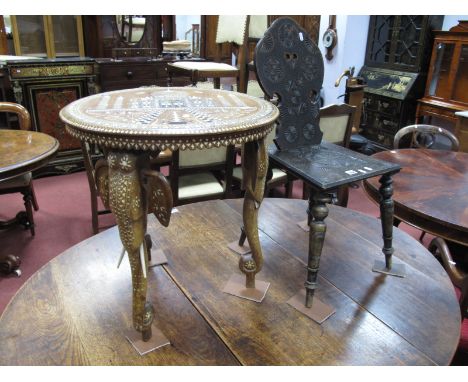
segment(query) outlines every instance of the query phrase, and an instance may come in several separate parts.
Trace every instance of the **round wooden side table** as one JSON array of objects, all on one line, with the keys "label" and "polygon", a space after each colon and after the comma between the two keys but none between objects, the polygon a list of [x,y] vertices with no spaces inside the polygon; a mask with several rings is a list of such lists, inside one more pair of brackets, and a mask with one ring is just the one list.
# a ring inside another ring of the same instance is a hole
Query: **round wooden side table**
[{"label": "round wooden side table", "polygon": [[246,287],[255,288],[255,274],[260,271],[263,261],[258,234],[257,215],[263,196],[264,184],[268,166],[268,156],[264,139],[273,128],[279,113],[277,108],[269,102],[240,93],[217,90],[205,90],[194,88],[166,88],[148,87],[103,93],[80,99],[66,106],[60,113],[68,132],[81,140],[99,144],[105,151],[108,166],[99,168],[97,183],[104,202],[115,214],[121,240],[130,260],[133,286],[133,326],[142,336],[143,343],[149,341],[152,335],[153,307],[146,301],[148,259],[151,241],[146,233],[148,211],[153,212],[163,226],[169,225],[172,207],[172,193],[169,185],[163,174],[149,170],[149,154],[156,155],[161,151],[167,149],[174,150],[199,149],[240,144],[244,144],[243,167],[246,191],[244,201],[243,219],[251,253],[242,255],[239,265],[241,270],[246,276]]}]

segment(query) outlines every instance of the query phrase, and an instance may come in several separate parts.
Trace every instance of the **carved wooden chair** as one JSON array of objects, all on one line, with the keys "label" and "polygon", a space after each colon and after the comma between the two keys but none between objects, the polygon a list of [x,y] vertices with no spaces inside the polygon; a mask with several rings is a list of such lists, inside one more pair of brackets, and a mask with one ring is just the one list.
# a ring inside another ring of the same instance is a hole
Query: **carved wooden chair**
[{"label": "carved wooden chair", "polygon": [[111,213],[111,212],[108,208],[99,209],[99,203],[98,199],[101,197],[98,186],[98,175],[100,171],[107,171],[107,161],[103,158],[95,160],[96,164],[93,163],[93,156],[96,157],[101,155],[100,151],[96,145],[92,145],[86,142],[82,142],[81,144],[85,168],[87,173],[87,177],[90,190],[92,225],[93,234],[97,234],[99,231],[99,215]]},{"label": "carved wooden chair", "polygon": [[234,157],[234,146],[205,149],[187,150],[177,150],[172,153],[172,162],[170,166],[170,183],[173,195],[173,202],[174,206],[215,199],[223,199],[230,196],[232,185],[232,176]]},{"label": "carved wooden chair", "polygon": [[[459,142],[456,136],[446,129],[434,125],[418,124],[417,124],[404,127],[395,134],[393,145],[396,150],[402,146],[412,148],[441,149],[448,149],[454,151],[459,151]],[[420,236],[420,241],[422,241],[426,233],[423,231]],[[395,226],[401,224],[399,220],[395,219]],[[446,141],[439,142],[442,140],[437,137],[443,137]]]},{"label": "carved wooden chair", "polygon": [[459,296],[461,315],[461,334],[458,348],[453,360],[452,364],[457,365],[466,365],[468,357],[468,272],[468,263],[465,258],[468,252],[468,248],[464,246],[455,244],[451,245],[444,240],[437,237],[432,240],[429,246],[429,251],[435,255],[440,261],[447,272],[452,282],[457,289],[457,293]]},{"label": "carved wooden chair", "polygon": [[[0,195],[12,193],[22,193],[26,212],[20,212],[15,219],[25,226],[25,228],[29,228],[33,237],[35,234],[33,213],[33,209],[38,212],[39,207],[36,198],[33,185],[32,174],[33,173],[29,172],[28,173],[0,182]],[[7,102],[0,102],[0,112],[6,112],[16,114],[18,117],[20,130],[30,130],[31,126],[31,122],[30,115],[26,108],[19,104]]]},{"label": "carved wooden chair", "polygon": [[[323,57],[317,45],[311,40],[306,31],[290,18],[281,18],[274,21],[255,48],[255,62],[257,77],[263,90],[269,98],[277,97],[280,114],[278,121],[275,143],[268,148],[269,159],[273,164],[285,169],[294,176],[304,181],[311,189],[309,200],[308,221],[310,227],[309,254],[307,269],[305,307],[314,310],[320,303],[312,304],[316,287],[320,258],[326,230],[325,219],[329,213],[326,203],[331,203],[330,193],[337,188],[364,179],[381,175],[381,196],[382,226],[384,241],[383,250],[386,259],[374,265],[373,271],[396,275],[404,271],[402,264],[392,264],[392,225],[393,219],[391,175],[399,171],[399,166],[357,153],[343,147],[322,140],[323,133],[319,129],[320,113],[320,90],[322,86],[324,71]],[[315,319],[320,322],[318,315],[324,319],[334,311],[327,307],[314,312]],[[242,235],[239,244],[243,244]]]}]

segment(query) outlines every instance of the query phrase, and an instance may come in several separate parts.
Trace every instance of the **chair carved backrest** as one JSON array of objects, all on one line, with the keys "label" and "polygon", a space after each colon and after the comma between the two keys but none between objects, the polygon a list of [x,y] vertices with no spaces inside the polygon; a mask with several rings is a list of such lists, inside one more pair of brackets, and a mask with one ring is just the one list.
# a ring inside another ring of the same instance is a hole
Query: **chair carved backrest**
[{"label": "chair carved backrest", "polygon": [[295,148],[307,145],[317,145],[321,143],[323,135],[319,127],[320,105],[320,90],[322,86],[324,74],[324,65],[322,55],[316,44],[311,40],[306,31],[290,18],[282,18],[274,21],[256,47],[255,52],[255,62],[257,77],[265,94],[271,99],[275,96],[278,98],[278,107],[280,111],[275,142],[279,149]]},{"label": "chair carved backrest", "polygon": [[435,136],[440,135],[444,136],[448,138],[451,144],[451,151],[459,151],[459,142],[456,136],[449,131],[443,128],[437,126],[422,124],[416,124],[404,127],[397,132],[394,138],[394,148],[399,148],[400,142],[404,136],[411,133],[412,135],[410,147],[419,148],[432,148],[435,142]]}]

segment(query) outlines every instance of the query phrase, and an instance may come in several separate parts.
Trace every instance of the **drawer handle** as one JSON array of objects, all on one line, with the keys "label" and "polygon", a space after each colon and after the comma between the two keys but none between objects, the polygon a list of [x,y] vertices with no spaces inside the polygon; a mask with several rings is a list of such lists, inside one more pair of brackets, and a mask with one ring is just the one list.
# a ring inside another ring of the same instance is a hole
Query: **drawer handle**
[{"label": "drawer handle", "polygon": [[128,71],[126,75],[128,79],[131,79],[133,76],[133,72],[132,71]]}]

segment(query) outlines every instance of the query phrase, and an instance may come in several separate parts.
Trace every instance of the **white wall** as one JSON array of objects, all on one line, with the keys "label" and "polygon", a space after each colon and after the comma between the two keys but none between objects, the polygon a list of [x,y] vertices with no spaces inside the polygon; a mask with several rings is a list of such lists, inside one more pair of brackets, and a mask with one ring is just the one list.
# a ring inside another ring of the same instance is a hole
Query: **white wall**
[{"label": "white wall", "polygon": [[[179,40],[185,40],[185,32],[186,32],[191,29],[193,23],[194,24],[200,24],[200,15],[176,15],[176,39]],[[186,38],[190,40],[190,35]]]},{"label": "white wall", "polygon": [[444,18],[442,29],[442,30],[447,31],[452,27],[458,25],[458,21],[461,20],[468,20],[468,15],[445,15]]},{"label": "white wall", "polygon": [[333,103],[344,102],[344,97],[337,99],[337,97],[345,93],[345,80],[343,79],[338,88],[334,87],[335,82],[345,69],[355,66],[355,74],[356,76],[364,63],[369,21],[369,15],[336,15],[336,25],[338,40],[337,44],[333,51],[333,59],[329,61],[325,58],[326,50],[323,46],[322,39],[323,34],[328,27],[329,15],[321,15],[321,21],[319,39],[319,47],[324,56],[324,63],[325,69],[323,87],[325,105]]}]

